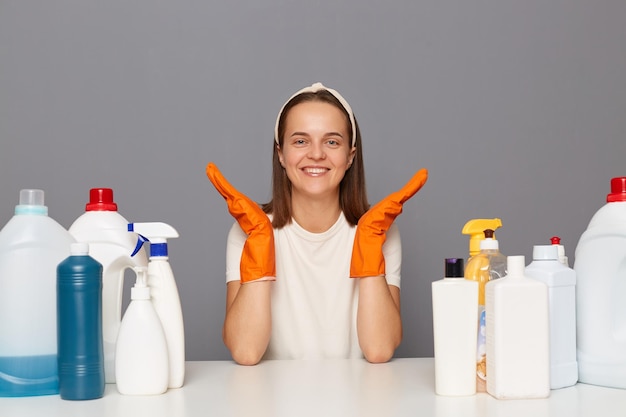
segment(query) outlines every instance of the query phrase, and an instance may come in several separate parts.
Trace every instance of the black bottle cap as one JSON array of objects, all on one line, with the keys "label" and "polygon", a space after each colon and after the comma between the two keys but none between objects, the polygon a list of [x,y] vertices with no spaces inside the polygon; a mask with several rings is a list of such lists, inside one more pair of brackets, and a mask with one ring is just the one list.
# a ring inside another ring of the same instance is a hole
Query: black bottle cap
[{"label": "black bottle cap", "polygon": [[445,258],[445,275],[443,275],[447,278],[460,278],[464,277],[464,262],[463,258]]}]

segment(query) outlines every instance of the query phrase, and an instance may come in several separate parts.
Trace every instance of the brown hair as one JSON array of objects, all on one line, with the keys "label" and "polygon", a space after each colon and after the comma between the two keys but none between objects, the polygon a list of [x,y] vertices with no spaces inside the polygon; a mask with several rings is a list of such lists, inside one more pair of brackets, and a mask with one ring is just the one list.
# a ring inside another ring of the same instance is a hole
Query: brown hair
[{"label": "brown hair", "polygon": [[[280,117],[278,127],[278,147],[273,140],[272,200],[262,206],[264,212],[274,215],[272,224],[274,228],[280,228],[290,223],[292,219],[291,194],[292,185],[279,161],[278,148],[283,145],[286,118],[290,110],[299,103],[316,101],[328,103],[340,109],[345,116],[348,131],[352,137],[352,131],[348,113],[334,95],[324,89],[314,92],[305,92],[294,97],[285,105]],[[351,225],[356,226],[360,217],[366,212],[369,207],[366,194],[365,179],[360,130],[355,116],[356,138],[355,144],[356,150],[351,166],[346,172],[340,184],[339,203],[346,219]]]}]

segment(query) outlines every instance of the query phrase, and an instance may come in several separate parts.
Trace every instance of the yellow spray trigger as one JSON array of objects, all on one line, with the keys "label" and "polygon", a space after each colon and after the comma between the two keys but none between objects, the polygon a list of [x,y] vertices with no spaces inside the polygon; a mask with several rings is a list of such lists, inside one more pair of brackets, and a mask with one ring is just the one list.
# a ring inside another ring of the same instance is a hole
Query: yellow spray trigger
[{"label": "yellow spray trigger", "polygon": [[[491,219],[473,219],[468,221],[464,226],[461,234],[470,235],[469,246],[469,256],[472,257],[480,252],[480,241],[485,238],[484,232],[486,229],[490,229],[494,231],[498,228],[502,226],[502,221],[498,218]],[[495,240],[495,232],[493,237]]]}]

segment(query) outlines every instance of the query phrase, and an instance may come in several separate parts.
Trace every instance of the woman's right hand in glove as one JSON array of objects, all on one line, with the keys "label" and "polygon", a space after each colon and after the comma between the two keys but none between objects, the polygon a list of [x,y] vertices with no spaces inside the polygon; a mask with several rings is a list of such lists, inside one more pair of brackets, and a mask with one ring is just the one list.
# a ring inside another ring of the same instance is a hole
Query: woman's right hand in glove
[{"label": "woman's right hand in glove", "polygon": [[244,245],[240,263],[240,275],[242,284],[260,280],[275,280],[276,275],[275,264],[275,258],[274,237],[272,225],[268,217],[256,203],[233,187],[211,161],[206,168],[206,173],[209,179],[226,201],[230,214],[234,217],[248,237]]}]

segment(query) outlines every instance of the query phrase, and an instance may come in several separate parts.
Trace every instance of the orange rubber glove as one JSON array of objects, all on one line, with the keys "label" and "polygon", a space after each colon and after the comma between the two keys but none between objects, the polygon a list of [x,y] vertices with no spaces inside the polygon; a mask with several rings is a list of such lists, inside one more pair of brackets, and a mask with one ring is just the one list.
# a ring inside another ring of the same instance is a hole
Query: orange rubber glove
[{"label": "orange rubber glove", "polygon": [[420,169],[403,188],[396,192],[391,194],[369,209],[359,220],[356,231],[352,254],[350,269],[350,277],[355,278],[378,276],[385,276],[385,262],[382,247],[386,239],[386,233],[395,219],[402,211],[402,205],[418,191],[427,182],[428,174],[427,169]]},{"label": "orange rubber glove", "polygon": [[262,279],[267,280],[276,280],[274,236],[272,225],[268,217],[258,205],[246,196],[234,188],[223,176],[216,166],[211,161],[206,168],[206,174],[219,193],[225,198],[230,213],[237,221],[248,237],[244,245],[240,263],[240,275],[242,284]]}]

